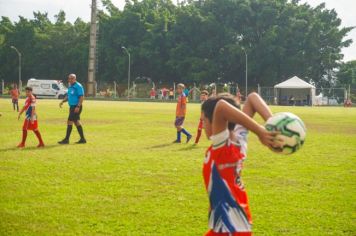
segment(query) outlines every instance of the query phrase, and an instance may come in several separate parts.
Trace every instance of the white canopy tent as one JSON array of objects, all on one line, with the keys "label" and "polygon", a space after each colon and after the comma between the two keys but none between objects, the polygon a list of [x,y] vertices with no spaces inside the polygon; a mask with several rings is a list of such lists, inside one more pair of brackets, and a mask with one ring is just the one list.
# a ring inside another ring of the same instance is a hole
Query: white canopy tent
[{"label": "white canopy tent", "polygon": [[274,92],[276,101],[278,105],[315,105],[316,100],[315,97],[315,86],[308,83],[296,76],[291,78],[274,86]]}]

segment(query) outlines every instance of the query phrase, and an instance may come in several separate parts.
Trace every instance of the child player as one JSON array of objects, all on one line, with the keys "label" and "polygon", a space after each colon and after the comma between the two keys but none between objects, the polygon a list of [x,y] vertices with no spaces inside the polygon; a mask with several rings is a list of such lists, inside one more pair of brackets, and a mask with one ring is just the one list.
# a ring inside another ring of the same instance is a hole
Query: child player
[{"label": "child player", "polygon": [[186,107],[187,101],[186,96],[184,92],[184,88],[185,88],[184,84],[179,83],[177,86],[178,100],[176,108],[176,115],[175,126],[177,130],[177,139],[173,142],[176,143],[181,143],[181,133],[185,134],[187,137],[186,142],[187,144],[192,137],[192,136],[188,131],[183,128],[183,124],[185,119],[186,111]]},{"label": "child player", "polygon": [[19,97],[19,91],[16,84],[15,83],[12,89],[11,88],[10,94],[12,99],[13,109],[15,112],[15,106],[18,113],[19,111],[18,101]]},{"label": "child player", "polygon": [[[199,144],[198,143],[200,139],[203,127],[203,123],[202,114],[201,114],[199,123],[197,133],[197,135],[195,140],[195,144]],[[203,90],[200,95],[200,99],[201,103],[204,103],[208,98],[209,94],[207,90]]]},{"label": "child player", "polygon": [[246,114],[239,110],[235,100],[232,96],[225,96],[211,97],[203,103],[202,108],[204,127],[206,134],[212,141],[212,145],[208,148],[204,162],[203,171],[204,180],[210,203],[209,218],[209,226],[210,230],[206,233],[206,236],[244,236],[251,235],[251,217],[247,203],[247,196],[241,189],[239,185],[239,180],[238,163],[243,157],[240,153],[239,147],[233,144],[230,139],[230,131],[236,124],[240,124],[255,133],[259,138],[261,143],[269,147],[274,146],[274,139],[277,133],[275,132],[269,132],[262,126],[258,124]]},{"label": "child player", "polygon": [[22,148],[25,147],[25,144],[27,136],[27,130],[33,130],[39,141],[39,145],[36,147],[44,147],[44,144],[40,133],[38,129],[38,125],[36,111],[36,99],[32,93],[32,89],[31,87],[27,87],[25,88],[26,94],[26,98],[24,107],[21,110],[18,116],[18,119],[20,119],[22,113],[25,112],[26,115],[23,126],[23,131],[22,140],[20,144],[16,147]]}]

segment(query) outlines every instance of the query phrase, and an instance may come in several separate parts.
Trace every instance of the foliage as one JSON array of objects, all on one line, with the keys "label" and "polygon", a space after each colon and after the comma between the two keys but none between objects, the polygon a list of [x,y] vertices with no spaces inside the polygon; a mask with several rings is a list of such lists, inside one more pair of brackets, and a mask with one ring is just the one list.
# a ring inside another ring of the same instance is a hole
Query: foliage
[{"label": "foliage", "polygon": [[[145,76],[152,78],[157,84],[161,83],[184,82],[189,84],[213,82],[220,78],[220,82],[235,82],[244,85],[245,55],[242,47],[248,54],[248,64],[249,84],[253,86],[259,84],[269,86],[294,75],[313,81],[319,86],[334,84],[335,72],[339,67],[342,59],[341,49],[350,45],[352,41],[344,38],[353,27],[343,28],[335,10],[326,9],[324,4],[314,7],[294,1],[280,0],[208,0],[186,1],[178,6],[174,5],[171,0],[127,0],[125,8],[121,10],[114,6],[110,0],[104,0],[103,4],[104,8],[99,12],[98,65],[97,81],[127,81],[128,58],[120,47],[125,46],[131,53],[132,78]],[[0,77],[11,82],[17,79],[17,55],[9,46],[14,45],[24,54],[23,67],[23,77],[62,78],[70,72],[76,72],[81,80],[85,80],[87,75],[89,24],[78,19],[74,24],[65,21],[65,12],[59,12],[54,23],[49,20],[46,13],[35,12],[33,21],[20,17],[19,22],[12,22],[3,16],[0,25],[0,60],[7,62],[0,65]]]},{"label": "foliage", "polygon": [[356,88],[356,60],[353,60],[342,64],[339,71],[338,72],[337,76],[341,85],[346,86],[350,85],[352,88]]}]

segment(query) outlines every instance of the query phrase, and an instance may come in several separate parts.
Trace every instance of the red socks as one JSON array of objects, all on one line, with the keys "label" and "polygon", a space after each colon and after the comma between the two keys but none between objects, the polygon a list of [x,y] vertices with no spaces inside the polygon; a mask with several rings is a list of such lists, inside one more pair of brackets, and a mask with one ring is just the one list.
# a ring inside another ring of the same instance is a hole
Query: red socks
[{"label": "red socks", "polygon": [[27,137],[27,130],[23,130],[22,139],[21,143],[24,144],[25,144]]},{"label": "red socks", "polygon": [[[22,140],[20,144],[16,147],[22,148],[25,147],[25,143],[27,138],[27,130],[23,130]],[[37,137],[39,141],[39,145],[36,147],[44,147],[44,145],[40,132],[38,130],[34,130],[34,132]]]},{"label": "red socks", "polygon": [[39,146],[44,146],[44,145],[40,132],[38,130],[34,130],[34,132],[37,137],[39,141]]},{"label": "red socks", "polygon": [[197,144],[198,143],[202,133],[202,130],[200,129],[198,129],[197,135],[195,140],[195,144]]}]

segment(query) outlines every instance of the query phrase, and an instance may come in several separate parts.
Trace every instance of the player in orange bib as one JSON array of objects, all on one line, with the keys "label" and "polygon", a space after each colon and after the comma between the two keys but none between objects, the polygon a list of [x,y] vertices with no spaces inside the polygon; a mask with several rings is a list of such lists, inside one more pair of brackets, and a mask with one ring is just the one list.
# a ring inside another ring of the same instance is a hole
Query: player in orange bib
[{"label": "player in orange bib", "polygon": [[184,84],[179,83],[177,86],[178,99],[176,107],[176,117],[174,125],[175,125],[177,132],[177,137],[174,143],[181,143],[181,133],[182,133],[187,136],[186,143],[188,143],[189,142],[192,137],[192,136],[183,126],[186,114],[187,99],[185,93],[183,92],[185,87]]},{"label": "player in orange bib", "polygon": [[32,89],[31,87],[27,87],[25,88],[26,94],[26,98],[24,107],[21,110],[18,116],[19,120],[21,116],[24,111],[26,115],[24,122],[22,130],[23,130],[23,134],[21,143],[16,147],[23,148],[24,149],[27,136],[27,130],[33,130],[39,141],[39,143],[37,147],[44,147],[44,144],[40,133],[38,129],[38,124],[36,112],[36,99],[34,95],[32,93]]},{"label": "player in orange bib", "polygon": [[262,144],[272,148],[274,138],[277,133],[268,131],[248,116],[239,110],[235,100],[232,96],[221,95],[216,97],[212,97],[205,101],[202,108],[204,127],[206,134],[212,141],[212,145],[208,148],[204,162],[203,171],[205,186],[209,196],[210,207],[209,214],[209,231],[205,234],[208,236],[247,236],[252,234],[252,221],[248,203],[247,195],[241,181],[241,172],[243,157],[241,154],[240,148],[231,141],[231,131],[234,130],[235,124],[240,124],[255,133],[259,138]]},{"label": "player in orange bib", "polygon": [[18,89],[16,84],[15,83],[13,89],[11,89],[10,93],[12,100],[13,108],[14,112],[16,109],[18,113],[19,112],[19,108],[18,101],[20,93],[19,94],[19,89]]}]

